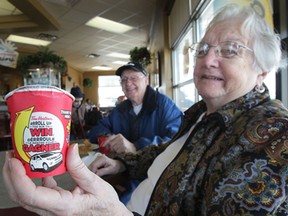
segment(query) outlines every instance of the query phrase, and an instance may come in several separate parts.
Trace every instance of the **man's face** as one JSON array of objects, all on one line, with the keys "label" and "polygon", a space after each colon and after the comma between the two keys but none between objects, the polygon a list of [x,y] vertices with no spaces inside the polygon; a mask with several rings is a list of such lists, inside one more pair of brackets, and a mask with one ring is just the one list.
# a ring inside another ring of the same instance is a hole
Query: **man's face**
[{"label": "man's face", "polygon": [[81,106],[83,98],[75,98],[75,99],[72,105],[73,105],[74,108],[77,108]]},{"label": "man's face", "polygon": [[148,82],[148,76],[146,76],[142,73],[141,72],[137,72],[131,69],[126,69],[128,70],[123,71],[121,77],[121,81],[122,89],[126,97],[131,101],[133,105],[137,105],[142,104]]}]

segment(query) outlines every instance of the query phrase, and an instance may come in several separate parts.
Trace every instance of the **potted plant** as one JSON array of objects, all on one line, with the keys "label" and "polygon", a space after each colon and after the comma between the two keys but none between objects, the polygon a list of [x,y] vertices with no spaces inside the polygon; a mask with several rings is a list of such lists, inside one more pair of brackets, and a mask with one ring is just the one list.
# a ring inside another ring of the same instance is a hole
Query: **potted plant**
[{"label": "potted plant", "polygon": [[150,51],[146,48],[148,47],[139,47],[141,48],[135,47],[134,49],[130,50],[129,55],[130,53],[130,60],[134,62],[140,63],[143,67],[147,67],[150,63],[151,65],[151,56]]},{"label": "potted plant", "polygon": [[83,78],[83,86],[88,88],[92,87],[93,83],[93,80],[89,78],[85,78],[84,80]]},{"label": "potted plant", "polygon": [[40,47],[38,52],[30,55],[20,56],[16,66],[23,72],[24,80],[24,84],[44,84],[60,86],[60,75],[65,75],[67,71],[67,63],[63,57],[57,55],[47,47]]}]

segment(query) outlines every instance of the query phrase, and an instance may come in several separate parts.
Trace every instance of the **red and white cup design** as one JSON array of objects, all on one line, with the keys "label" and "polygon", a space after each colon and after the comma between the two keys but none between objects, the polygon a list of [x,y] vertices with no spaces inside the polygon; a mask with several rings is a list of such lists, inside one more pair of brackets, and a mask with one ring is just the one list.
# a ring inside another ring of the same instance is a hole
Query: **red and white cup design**
[{"label": "red and white cup design", "polygon": [[21,160],[26,170],[26,174],[31,178],[39,178],[58,175],[66,172],[66,154],[69,143],[70,135],[72,104],[74,97],[69,93],[59,88],[53,86],[39,85],[31,85],[18,88],[10,92],[5,97],[10,115],[10,124],[12,141],[14,152],[16,157]]}]

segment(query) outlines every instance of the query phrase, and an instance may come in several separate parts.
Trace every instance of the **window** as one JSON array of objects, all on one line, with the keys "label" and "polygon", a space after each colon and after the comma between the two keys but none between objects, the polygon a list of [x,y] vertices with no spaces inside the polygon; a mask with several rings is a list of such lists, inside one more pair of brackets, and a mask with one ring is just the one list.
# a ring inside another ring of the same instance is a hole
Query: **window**
[{"label": "window", "polygon": [[264,82],[269,90],[270,95],[271,99],[275,99],[276,97],[276,74],[275,72],[271,72],[270,74],[269,72],[264,81]]},{"label": "window", "polygon": [[[193,76],[193,72],[195,63],[195,59],[192,55],[189,48],[195,41],[200,41],[204,33],[208,23],[211,18],[213,13],[211,3],[202,14],[200,18],[192,23],[188,29],[183,35],[178,44],[174,47],[173,58],[173,63],[174,67],[173,74],[173,95],[175,99],[177,106],[183,111],[184,111],[196,102],[200,101],[200,97],[197,92],[194,83]],[[196,30],[192,27],[196,22]]]},{"label": "window", "polygon": [[187,110],[191,105],[195,103],[195,99],[197,98],[197,94],[195,86],[193,82],[189,82],[189,83],[182,86],[178,86],[178,87],[174,89],[174,94],[175,102],[179,108],[183,111]]},{"label": "window", "polygon": [[188,48],[192,45],[192,27],[184,36],[179,43],[179,45],[175,47],[173,54],[173,62],[174,68],[173,79],[173,92],[176,103],[179,108],[184,111],[189,107],[195,102],[195,95],[191,92],[194,87],[193,80],[193,72],[194,58]]},{"label": "window", "polygon": [[192,27],[185,35],[176,48],[174,52],[174,56],[177,64],[176,72],[174,78],[174,84],[178,84],[185,81],[193,79],[193,62],[194,58],[189,50],[189,48],[192,44]]},{"label": "window", "polygon": [[106,75],[108,76],[99,76],[98,79],[98,86],[99,102],[102,108],[103,107],[114,107],[118,97],[124,94],[121,87],[118,76],[110,76]]}]

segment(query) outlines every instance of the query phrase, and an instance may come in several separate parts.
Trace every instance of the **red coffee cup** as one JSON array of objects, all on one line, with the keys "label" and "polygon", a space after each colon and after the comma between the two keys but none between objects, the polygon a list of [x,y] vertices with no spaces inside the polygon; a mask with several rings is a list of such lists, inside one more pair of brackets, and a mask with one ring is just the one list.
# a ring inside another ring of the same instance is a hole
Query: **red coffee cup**
[{"label": "red coffee cup", "polygon": [[97,139],[99,146],[99,152],[103,154],[109,154],[110,152],[110,151],[107,147],[103,146],[104,142],[108,139],[108,136],[106,135],[102,136],[99,136]]},{"label": "red coffee cup", "polygon": [[5,97],[11,117],[10,122],[12,140],[15,156],[20,160],[21,160],[26,170],[26,174],[31,178],[40,178],[50,176],[58,175],[66,172],[66,154],[69,143],[70,128],[71,122],[71,111],[74,98],[71,94],[59,88],[53,86],[37,85],[29,85],[27,86],[23,86],[7,94]]}]

